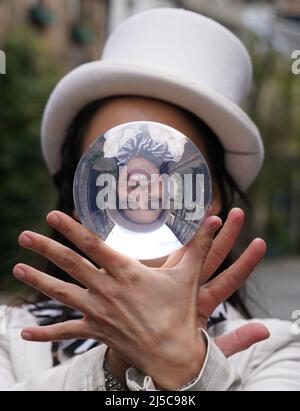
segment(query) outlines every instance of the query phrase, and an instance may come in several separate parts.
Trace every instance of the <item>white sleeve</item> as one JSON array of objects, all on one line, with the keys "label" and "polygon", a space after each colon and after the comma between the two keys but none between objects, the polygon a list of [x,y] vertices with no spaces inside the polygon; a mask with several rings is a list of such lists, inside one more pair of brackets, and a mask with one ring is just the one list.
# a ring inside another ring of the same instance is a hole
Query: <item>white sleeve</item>
[{"label": "white sleeve", "polygon": [[15,382],[15,378],[9,353],[9,341],[6,334],[3,333],[6,329],[6,324],[4,327],[4,319],[2,319],[2,325],[3,327],[0,334],[0,389],[4,389],[8,387],[13,385]]},{"label": "white sleeve", "polygon": [[89,391],[105,391],[105,381],[103,369],[103,359],[106,353],[107,347],[103,345],[77,357],[62,365],[37,374],[31,378],[13,385],[6,391]]},{"label": "white sleeve", "polygon": [[1,306],[2,319],[2,323],[0,339],[0,390],[7,389],[17,382],[28,378],[32,375],[36,374],[43,370],[51,368],[52,364],[51,348],[51,344],[43,344],[26,342],[21,337],[21,330],[26,326],[37,326],[36,322],[33,316],[23,309],[20,308]]},{"label": "white sleeve", "polygon": [[17,308],[9,308],[5,307],[5,319],[6,323],[4,327],[2,322],[2,333],[0,336],[0,391],[101,391],[105,390],[105,381],[103,367],[103,362],[107,347],[102,345],[87,353],[74,358],[60,366],[53,368],[52,363],[51,344],[45,343],[36,343],[23,341],[20,335],[21,331],[24,326],[36,326],[35,319],[25,310]]},{"label": "white sleeve", "polygon": [[236,354],[228,360],[241,378],[243,391],[300,391],[300,333],[296,334],[294,332],[292,323],[285,321],[265,319],[254,319],[250,321],[242,320],[230,320],[213,327],[212,335],[215,336],[226,334],[244,325],[254,322],[259,322],[267,327],[271,335],[269,339],[253,346],[249,349],[241,353]]},{"label": "white sleeve", "polygon": [[256,345],[243,354],[239,354],[232,358],[232,364],[243,376],[243,385],[245,391],[300,391],[300,333],[295,333],[292,323],[286,321],[274,320],[258,320],[268,328],[271,334],[270,339],[266,341]]}]

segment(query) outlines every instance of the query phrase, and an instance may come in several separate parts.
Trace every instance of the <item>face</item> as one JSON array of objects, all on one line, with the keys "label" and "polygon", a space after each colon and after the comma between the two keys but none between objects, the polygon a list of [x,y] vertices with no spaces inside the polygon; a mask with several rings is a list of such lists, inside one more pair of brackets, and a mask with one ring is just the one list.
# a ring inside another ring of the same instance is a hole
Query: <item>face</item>
[{"label": "face", "polygon": [[[162,191],[162,186],[158,181],[157,188],[159,189],[152,192],[151,177],[159,177],[160,173],[157,167],[151,162],[143,157],[139,156],[130,159],[126,166],[122,168],[119,181],[127,183],[125,184],[118,184],[118,193],[120,200],[126,202],[129,200],[129,207],[123,211],[126,217],[131,221],[138,224],[150,224],[158,220],[161,213],[161,208],[157,207],[151,207],[151,201],[161,200],[163,194]],[[131,201],[136,202],[136,207],[130,207]],[[156,200],[155,196],[159,197]]]},{"label": "face", "polygon": [[[176,129],[188,137],[199,148],[209,165],[209,161],[203,137],[192,120],[186,115],[185,111],[171,104],[163,102],[158,100],[140,97],[124,96],[126,97],[115,97],[104,101],[100,108],[91,121],[83,142],[82,149],[82,155],[93,142],[110,129],[125,123],[136,121],[149,121],[161,123],[167,125]],[[213,194],[212,213],[219,214],[221,210],[220,194],[216,182],[213,182]],[[162,261],[148,262],[144,264],[160,266],[163,262],[163,258]],[[142,212],[139,217],[136,213],[136,218],[146,219]],[[151,218],[156,218],[153,214]]]}]

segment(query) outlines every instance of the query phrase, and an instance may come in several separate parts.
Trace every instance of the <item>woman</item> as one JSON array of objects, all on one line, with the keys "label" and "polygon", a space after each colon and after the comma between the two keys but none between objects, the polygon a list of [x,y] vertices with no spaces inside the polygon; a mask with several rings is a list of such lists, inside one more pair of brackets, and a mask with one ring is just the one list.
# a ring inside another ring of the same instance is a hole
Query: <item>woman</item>
[{"label": "woman", "polygon": [[[230,304],[221,305],[238,290],[264,256],[266,246],[262,239],[255,239],[235,263],[221,267],[232,248],[242,227],[244,216],[240,209],[229,210],[236,194],[242,194],[258,173],[263,155],[259,133],[251,121],[238,107],[237,101],[244,93],[249,82],[250,64],[246,51],[234,36],[215,22],[190,12],[164,9],[143,13],[126,21],[108,41],[103,60],[76,70],[60,83],[49,101],[44,118],[42,135],[45,158],[59,190],[59,210],[48,214],[47,221],[56,233],[52,239],[27,231],[18,238],[21,246],[40,254],[51,261],[46,274],[23,264],[14,267],[14,276],[51,298],[36,305],[7,311],[7,334],[0,339],[0,388],[15,390],[200,390],[300,390],[300,338],[292,334],[290,324],[275,320],[256,322],[246,320]],[[135,261],[113,250],[76,221],[72,195],[72,182],[76,166],[80,158],[92,142],[106,131],[119,124],[137,120],[159,122],[173,127],[189,137],[204,154],[212,173],[214,190],[211,216],[206,219],[195,239],[177,253],[159,261]],[[217,71],[215,59],[222,51],[222,58]],[[71,308],[63,310],[59,302]],[[137,63],[124,62],[127,57]],[[37,322],[46,326],[39,329]]]}]

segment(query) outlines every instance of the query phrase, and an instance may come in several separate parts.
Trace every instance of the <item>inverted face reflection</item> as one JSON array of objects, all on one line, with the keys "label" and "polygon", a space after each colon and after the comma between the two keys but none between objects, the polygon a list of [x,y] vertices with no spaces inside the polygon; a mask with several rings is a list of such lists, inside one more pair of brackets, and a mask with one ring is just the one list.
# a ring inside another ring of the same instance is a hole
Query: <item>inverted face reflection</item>
[{"label": "inverted face reflection", "polygon": [[126,184],[122,183],[118,185],[118,195],[121,202],[128,202],[128,208],[123,211],[125,216],[131,221],[138,224],[149,224],[157,221],[161,213],[162,205],[162,201],[164,190],[162,182],[160,178],[160,171],[155,164],[154,164],[146,158],[141,156],[130,159],[126,166],[121,168],[120,177],[121,182],[126,182]]}]

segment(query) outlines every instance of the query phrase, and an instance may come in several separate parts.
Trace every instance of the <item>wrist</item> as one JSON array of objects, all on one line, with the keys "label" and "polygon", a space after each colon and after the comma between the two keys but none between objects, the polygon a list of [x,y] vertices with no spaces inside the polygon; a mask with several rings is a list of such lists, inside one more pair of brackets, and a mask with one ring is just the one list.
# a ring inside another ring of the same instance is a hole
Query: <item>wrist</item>
[{"label": "wrist", "polygon": [[163,358],[156,362],[160,365],[154,369],[147,372],[147,375],[151,376],[157,389],[167,391],[175,391],[188,384],[199,376],[204,365],[207,353],[207,343],[204,336],[201,334],[192,344],[184,345],[182,349],[177,354],[173,359],[167,358]]}]

